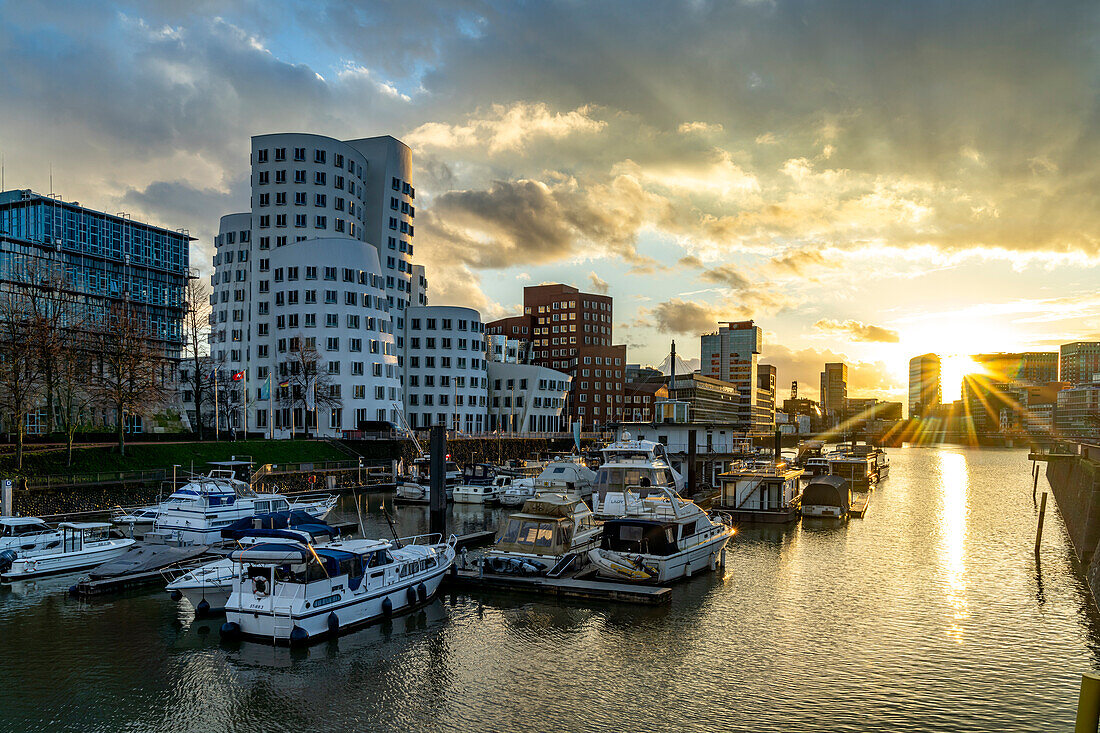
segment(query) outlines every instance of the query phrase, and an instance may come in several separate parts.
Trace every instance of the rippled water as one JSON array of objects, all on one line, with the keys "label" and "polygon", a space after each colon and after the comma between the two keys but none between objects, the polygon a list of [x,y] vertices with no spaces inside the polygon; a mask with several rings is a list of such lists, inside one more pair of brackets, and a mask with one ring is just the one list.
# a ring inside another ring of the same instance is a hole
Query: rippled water
[{"label": "rippled water", "polygon": [[[1024,452],[924,448],[892,450],[893,473],[874,495],[867,518],[840,525],[808,522],[787,528],[743,527],[730,548],[724,575],[706,574],[674,587],[672,605],[664,608],[549,602],[518,595],[446,596],[423,611],[300,651],[248,643],[223,646],[217,637],[220,620],[194,621],[189,606],[155,590],[86,604],[63,595],[72,576],[0,589],[0,730],[433,730],[509,731],[618,730],[1023,731],[1067,729],[1072,725],[1080,672],[1097,668],[1100,619],[1087,596],[1060,518],[1049,510],[1039,564],[1032,551],[1036,514]],[[493,521],[494,512],[458,506],[451,519],[464,532]],[[399,509],[399,532],[410,533],[426,525],[425,509]],[[367,529],[378,536],[389,533],[372,495]]]}]

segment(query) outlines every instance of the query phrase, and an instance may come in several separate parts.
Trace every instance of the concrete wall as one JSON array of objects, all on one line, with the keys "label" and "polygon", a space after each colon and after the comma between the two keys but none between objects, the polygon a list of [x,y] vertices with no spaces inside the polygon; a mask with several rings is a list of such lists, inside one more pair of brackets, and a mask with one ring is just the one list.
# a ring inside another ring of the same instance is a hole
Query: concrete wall
[{"label": "concrete wall", "polygon": [[1095,600],[1100,604],[1100,555],[1097,551],[1100,540],[1100,464],[1080,456],[1051,456],[1048,460],[1046,474],[1077,555],[1086,569],[1086,579]]}]

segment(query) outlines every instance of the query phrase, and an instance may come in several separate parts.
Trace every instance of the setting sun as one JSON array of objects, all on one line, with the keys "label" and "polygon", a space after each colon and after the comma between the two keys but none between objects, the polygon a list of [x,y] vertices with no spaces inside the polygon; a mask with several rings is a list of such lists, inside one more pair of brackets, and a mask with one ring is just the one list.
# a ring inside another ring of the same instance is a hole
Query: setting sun
[{"label": "setting sun", "polygon": [[969,355],[961,354],[954,354],[941,358],[941,389],[943,402],[948,403],[961,398],[961,389],[963,380],[968,374],[984,373],[986,369]]}]

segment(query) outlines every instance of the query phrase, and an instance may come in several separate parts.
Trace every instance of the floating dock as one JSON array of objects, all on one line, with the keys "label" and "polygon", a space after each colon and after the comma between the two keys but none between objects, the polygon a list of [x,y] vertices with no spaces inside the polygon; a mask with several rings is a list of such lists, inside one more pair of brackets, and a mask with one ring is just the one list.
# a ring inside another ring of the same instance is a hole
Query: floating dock
[{"label": "floating dock", "polygon": [[487,590],[525,592],[574,599],[631,603],[647,605],[660,605],[671,602],[671,589],[662,587],[568,578],[529,577],[491,574],[480,574],[475,570],[456,570],[452,573],[444,576],[444,584],[454,589],[467,590]]},{"label": "floating dock", "polygon": [[863,518],[867,510],[871,493],[870,491],[853,491],[849,511],[849,516],[856,518]]}]

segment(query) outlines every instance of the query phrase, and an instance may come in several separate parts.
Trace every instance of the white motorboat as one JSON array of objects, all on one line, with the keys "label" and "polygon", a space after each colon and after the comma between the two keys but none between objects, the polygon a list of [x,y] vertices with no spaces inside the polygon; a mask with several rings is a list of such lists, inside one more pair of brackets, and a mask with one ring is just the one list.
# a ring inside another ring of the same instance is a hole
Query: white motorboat
[{"label": "white motorboat", "polygon": [[243,636],[272,643],[303,644],[417,608],[432,599],[455,558],[455,536],[444,543],[439,535],[425,535],[392,542],[374,539],[342,541],[318,548],[292,543],[267,542],[233,552],[230,559],[243,567],[235,581],[226,608],[227,621],[220,630],[225,637]]},{"label": "white motorboat", "polygon": [[[186,598],[198,615],[223,611],[231,593],[233,581],[239,576],[241,564],[224,557],[196,568],[167,584],[166,589],[174,598]],[[324,524],[290,526],[283,529],[257,529],[227,530],[223,532],[223,538],[235,540],[244,547],[274,540],[296,542],[304,546],[324,546],[334,538],[334,529]]]},{"label": "white motorboat", "polygon": [[724,549],[735,532],[727,516],[719,514],[710,517],[693,502],[683,499],[673,490],[665,488],[655,493],[650,493],[638,503],[630,505],[625,516],[605,521],[599,548],[591,550],[588,554],[599,575],[625,581],[662,584],[689,577],[700,570],[716,568],[721,565]]},{"label": "white motorboat", "polygon": [[46,549],[59,546],[62,538],[61,530],[48,526],[42,519],[35,517],[18,517],[2,516],[0,520],[0,552],[6,551],[25,552]]},{"label": "white motorboat", "polygon": [[598,518],[610,518],[625,515],[632,507],[629,502],[636,503],[651,493],[658,494],[666,487],[677,493],[684,488],[684,479],[670,464],[664,445],[658,442],[643,440],[632,440],[628,433],[624,433],[622,440],[614,442],[601,450],[603,462],[597,471],[591,508]]},{"label": "white motorboat", "polygon": [[500,488],[493,484],[482,485],[478,484],[471,485],[462,485],[454,487],[452,496],[455,503],[478,504],[493,504],[498,502],[500,497],[501,492]]},{"label": "white motorboat", "polygon": [[525,502],[521,511],[510,515],[501,522],[494,547],[487,553],[483,561],[485,569],[498,573],[528,575],[559,574],[579,559],[583,563],[584,554],[596,545],[600,530],[589,507],[579,498],[562,494],[540,494]]},{"label": "white motorboat", "polygon": [[63,523],[59,525],[61,540],[58,546],[45,549],[26,551],[14,551],[14,557],[5,552],[0,559],[0,579],[8,582],[50,574],[75,571],[99,565],[124,553],[135,541],[131,539],[119,539],[110,537],[111,524],[104,522],[89,523]]},{"label": "white motorboat", "polygon": [[535,496],[534,477],[516,477],[504,475],[499,475],[493,480],[500,490],[499,503],[503,506],[522,506],[526,500]]},{"label": "white motorboat", "polygon": [[158,514],[153,531],[181,544],[212,544],[220,539],[220,531],[240,519],[262,514],[295,511],[302,511],[317,519],[324,519],[335,506],[338,497],[334,495],[322,495],[298,498],[292,503],[282,494],[253,492],[247,483],[234,478],[231,471],[215,470],[206,475],[197,476],[171,494],[168,499],[157,506]]},{"label": "white motorboat", "polygon": [[534,484],[536,493],[562,493],[586,500],[591,498],[596,477],[596,473],[590,469],[577,457],[550,461],[535,480]]},{"label": "white motorboat", "polygon": [[[429,503],[431,491],[430,484],[430,457],[424,456],[413,461],[410,474],[399,478],[396,487],[396,498],[404,502],[413,503]],[[455,485],[462,485],[462,474],[456,463],[448,458],[445,463],[445,490],[447,494],[447,499],[451,501]]]}]

